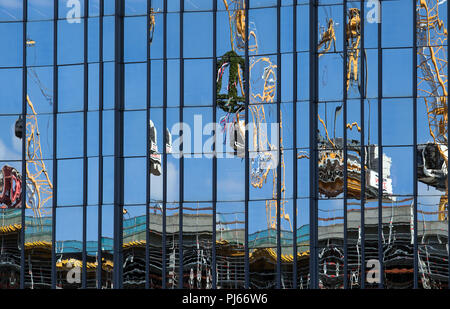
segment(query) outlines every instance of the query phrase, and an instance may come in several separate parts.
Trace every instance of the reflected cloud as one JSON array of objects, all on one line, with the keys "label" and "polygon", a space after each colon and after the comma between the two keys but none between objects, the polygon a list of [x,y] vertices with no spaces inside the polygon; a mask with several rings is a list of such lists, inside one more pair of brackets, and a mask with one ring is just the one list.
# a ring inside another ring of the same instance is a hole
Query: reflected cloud
[{"label": "reflected cloud", "polygon": [[0,139],[0,160],[21,160],[21,154],[14,149],[11,148],[6,146],[2,139]]}]

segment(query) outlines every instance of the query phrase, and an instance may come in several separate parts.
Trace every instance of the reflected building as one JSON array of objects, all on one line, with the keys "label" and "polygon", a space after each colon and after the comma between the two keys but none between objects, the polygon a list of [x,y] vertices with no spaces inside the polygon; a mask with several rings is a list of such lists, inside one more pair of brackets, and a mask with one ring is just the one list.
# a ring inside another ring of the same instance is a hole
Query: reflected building
[{"label": "reflected building", "polygon": [[[414,226],[411,220],[413,205],[409,199],[384,204],[383,234],[386,238],[383,247],[386,288],[412,288],[413,274],[413,245]],[[211,240],[212,236],[211,216],[187,216],[183,219],[193,228],[183,230],[185,248],[183,252],[183,287],[187,289],[205,289],[212,288]],[[418,253],[421,281],[425,288],[445,288],[448,282],[446,277],[447,245],[446,221],[419,221],[417,234],[422,244]],[[221,231],[216,244],[216,288],[244,288],[244,265],[243,261],[244,231],[228,229]],[[26,276],[30,289],[51,288],[51,220],[44,220],[40,225],[26,231],[29,241],[24,244],[28,270]],[[123,271],[124,288],[144,288],[146,268],[145,239],[145,216],[124,220]],[[342,247],[344,238],[342,224],[319,227],[318,241],[321,248],[319,254],[320,288],[342,288],[344,259]],[[276,280],[275,268],[277,259],[275,230],[263,230],[248,236],[252,249],[249,257],[250,271],[255,274],[250,283],[252,288],[273,288]],[[2,288],[12,289],[19,288],[20,268],[20,211],[2,211],[2,250],[0,268]],[[56,252],[57,288],[76,288],[81,274],[82,243],[78,241],[63,241],[57,243]],[[361,271],[361,228],[358,224],[360,211],[348,211],[347,238],[354,240],[348,243],[348,266],[352,288],[360,288],[358,279]],[[161,268],[161,215],[152,217],[150,224],[156,227],[149,231],[150,244],[149,269],[151,288],[161,288],[162,277]],[[309,288],[309,225],[298,228],[297,243],[302,248],[297,255],[298,287]],[[178,233],[176,229],[167,232],[170,241],[166,242],[167,264],[166,280],[169,288],[178,288],[179,279],[179,248]],[[377,208],[368,208],[366,212],[366,260],[378,259],[377,229],[378,223]],[[284,271],[289,275],[281,279],[285,288],[293,288],[292,274],[293,262],[292,245],[293,235],[292,231],[282,231],[284,245],[282,257]],[[112,254],[113,240],[105,237],[102,241],[102,248],[109,253],[102,258],[102,288],[113,288],[112,273],[113,269]],[[98,243],[90,240],[87,244],[88,255],[87,264],[87,280],[90,286],[96,286],[96,271],[99,264],[96,254]],[[174,216],[166,219],[178,222],[178,217]],[[29,222],[36,221],[32,218],[25,218]]]}]

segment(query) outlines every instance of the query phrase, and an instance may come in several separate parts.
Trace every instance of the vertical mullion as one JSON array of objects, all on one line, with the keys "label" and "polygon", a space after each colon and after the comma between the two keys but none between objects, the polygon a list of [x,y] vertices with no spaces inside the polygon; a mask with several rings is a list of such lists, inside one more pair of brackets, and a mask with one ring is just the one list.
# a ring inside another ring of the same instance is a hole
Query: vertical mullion
[{"label": "vertical mullion", "polygon": [[146,220],[145,229],[146,233],[145,244],[145,289],[149,289],[150,285],[150,260],[149,256],[150,252],[149,244],[150,240],[149,229],[150,228],[149,223],[150,217],[149,210],[151,197],[150,186],[151,188],[150,159],[150,128],[151,110],[150,112],[151,104],[151,62],[150,58],[151,54],[150,41],[150,32],[152,0],[147,0],[147,39],[146,43],[147,53],[147,73],[146,96]]},{"label": "vertical mullion", "polygon": [[293,169],[293,245],[293,289],[297,288],[297,218],[297,211],[298,185],[297,181],[298,173],[297,142],[297,101],[298,97],[297,88],[298,61],[297,57],[297,0],[294,0],[293,3],[293,81],[292,85],[293,89],[293,138],[293,155],[292,162],[295,162]]},{"label": "vertical mullion", "polygon": [[124,186],[123,143],[123,113],[124,91],[124,72],[123,68],[124,36],[123,30],[124,4],[122,0],[116,0],[115,5],[115,79],[114,126],[114,184],[114,266],[114,288],[118,289],[122,288],[123,283],[122,276],[123,270],[122,266],[123,254],[123,236],[122,232],[123,222],[123,194]]},{"label": "vertical mullion", "polygon": [[[448,224],[447,229],[449,234],[450,232],[450,209],[448,199],[450,195],[449,196],[449,191],[448,186],[450,183],[450,168],[448,163],[447,165],[447,184],[446,188],[447,200],[447,220]],[[447,288],[450,289],[450,251],[449,249],[447,259],[448,257],[448,283]],[[447,1],[447,29],[448,31],[450,25],[449,21],[450,7],[449,3]],[[449,42],[448,37],[448,33],[447,36],[447,61],[448,61],[450,54]],[[450,99],[450,95],[447,95],[447,121],[449,118],[450,114],[450,110],[448,108],[448,103]],[[447,122],[447,149],[449,145],[448,138],[448,137],[450,125],[449,121],[448,121]],[[447,235],[448,241],[448,248],[450,248],[450,239],[449,235]],[[448,66],[447,68],[447,76],[448,74]]]},{"label": "vertical mullion", "polygon": [[[245,224],[244,247],[244,267],[245,277],[244,288],[249,289],[249,270],[249,246],[248,248],[249,221],[248,223],[249,217],[248,210],[249,204],[249,138],[247,130],[245,130]],[[245,15],[245,40],[244,38],[245,46],[245,69],[244,73],[245,77],[244,79],[245,105],[245,125],[247,126],[249,119],[249,97],[250,93],[249,84],[249,48],[248,44],[249,30],[249,0],[245,0],[245,9],[244,7]]]},{"label": "vertical mullion", "polygon": [[87,196],[88,192],[88,170],[87,147],[87,123],[88,119],[87,115],[88,107],[88,77],[89,79],[88,70],[88,27],[89,1],[85,0],[84,7],[84,78],[84,92],[83,125],[84,125],[83,132],[83,216],[82,247],[82,288],[86,289],[87,285],[87,269],[86,265],[87,259],[86,245],[87,237],[87,205],[88,201]]},{"label": "vertical mullion", "polygon": [[98,149],[99,153],[98,186],[98,232],[97,239],[98,237],[97,252],[97,288],[100,289],[102,288],[102,219],[103,197],[103,96],[104,92],[103,81],[104,70],[103,55],[103,27],[104,5],[104,0],[100,0],[99,25],[99,95],[99,122],[98,126],[99,134],[99,140]]},{"label": "vertical mullion", "polygon": [[27,40],[27,24],[28,18],[27,14],[28,0],[23,0],[23,15],[22,51],[23,55],[22,62],[22,119],[23,123],[22,146],[22,187],[21,198],[22,202],[21,209],[21,220],[20,243],[21,255],[20,266],[20,288],[23,289],[25,288],[25,228],[26,223],[25,219],[26,211],[26,200],[27,167],[26,163],[27,159],[26,136],[27,107],[27,58],[26,44]]},{"label": "vertical mullion", "polygon": [[317,139],[318,115],[317,111],[318,97],[318,65],[317,42],[317,37],[318,33],[317,28],[318,13],[317,0],[312,0],[310,3],[310,29],[310,85],[310,119],[311,123],[309,140],[310,144],[310,214],[310,288],[314,289],[318,289],[318,280],[317,275],[318,271],[317,260],[317,221],[318,185],[318,158]]},{"label": "vertical mullion", "polygon": [[[360,94],[360,113],[361,131],[360,135],[361,151],[361,188],[360,199],[361,241],[361,288],[365,289],[365,279],[366,275],[365,270],[365,205],[366,195],[365,191],[366,187],[366,172],[365,168],[366,158],[365,135],[365,99],[366,87],[365,80],[366,82],[365,69],[365,39],[364,41],[365,33],[365,24],[364,20],[361,20],[361,36],[360,55],[361,59],[360,80],[361,87]],[[366,16],[364,11],[365,5],[364,0],[360,0],[360,16]]]},{"label": "vertical mullion", "polygon": [[[165,142],[166,144],[166,134],[163,134],[163,205],[162,228],[162,271],[161,275],[162,283],[162,289],[166,289],[166,217],[167,195],[167,160]],[[166,115],[167,117],[167,14],[168,0],[164,0],[164,8],[163,13],[164,17],[163,26],[163,127],[164,131],[167,126],[166,121],[167,123]]]},{"label": "vertical mullion", "polygon": [[55,252],[56,248],[56,227],[57,193],[58,182],[57,175],[58,168],[57,163],[57,124],[58,102],[58,74],[57,49],[58,21],[58,6],[59,2],[58,0],[54,0],[53,41],[54,46],[53,55],[53,99],[54,97],[53,106],[53,175],[53,188],[52,211],[52,244],[51,259],[52,263],[51,268],[51,288],[54,289],[56,288],[56,256]]},{"label": "vertical mullion", "polygon": [[[180,202],[179,207],[179,279],[179,288],[182,289],[183,287],[183,214],[184,192],[184,148],[183,137],[184,133],[180,134],[181,142],[181,148],[180,165],[179,172],[180,170],[179,185],[179,198]],[[184,0],[180,0],[180,27],[179,31],[180,35],[180,101],[179,115],[180,121],[182,128],[183,133],[184,131],[183,125],[184,99],[184,55],[183,51],[184,29]]]},{"label": "vertical mullion", "polygon": [[412,242],[413,240],[413,288],[416,289],[418,288],[418,255],[417,232],[417,208],[418,195],[417,170],[417,109],[417,18],[416,7],[415,3],[412,4],[413,24],[413,53],[412,57],[413,75],[413,134],[413,141],[414,145],[413,152],[413,163],[412,167],[413,171],[413,237]]},{"label": "vertical mullion", "polygon": [[[447,229],[449,234],[450,232],[450,209],[448,199],[450,195],[449,196],[449,191],[448,186],[450,183],[450,167],[448,163],[447,165],[447,193],[447,219],[448,225]],[[447,286],[448,289],[450,289],[450,249],[448,252],[448,280],[449,284]],[[447,29],[448,31],[450,25],[449,21],[450,7],[449,3],[447,1]],[[448,33],[447,36],[447,61],[448,61],[450,54],[449,42],[448,37]],[[449,145],[448,138],[448,137],[450,125],[449,121],[448,121],[447,122],[447,149]],[[447,121],[449,118],[450,114],[450,110],[448,108],[448,104],[447,107]],[[448,248],[450,248],[450,239],[449,235],[447,235],[448,241]],[[449,101],[450,103],[450,95],[448,95],[447,98],[447,105]],[[448,66],[447,68],[447,76],[448,74]]]},{"label": "vertical mullion", "polygon": [[282,138],[281,131],[282,122],[281,124],[281,0],[277,0],[277,91],[277,128],[278,132],[277,136],[278,138],[277,143],[278,147],[277,152],[278,157],[277,174],[277,242],[277,263],[276,267],[277,275],[277,281],[276,283],[278,290],[281,286],[281,214],[280,216],[281,208],[281,179],[282,175],[281,162],[282,155],[281,142]]},{"label": "vertical mullion", "polygon": [[[384,286],[384,276],[383,253],[383,221],[382,215],[383,193],[383,155],[382,132],[382,101],[383,91],[382,82],[383,84],[382,76],[383,72],[382,71],[383,60],[382,51],[382,23],[379,23],[378,26],[378,157],[379,161],[378,168],[378,257],[380,265],[380,278],[379,287],[381,290]],[[382,15],[381,3],[380,1],[380,18],[382,18],[381,13]]]},{"label": "vertical mullion", "polygon": [[[344,289],[348,289],[348,241],[347,237],[348,237],[347,231],[348,225],[347,211],[348,201],[347,202],[348,194],[348,168],[347,164],[348,160],[347,135],[347,98],[347,86],[346,88],[347,80],[347,33],[345,25],[343,28],[343,85],[342,83],[343,91],[343,160],[344,169],[343,172],[343,190],[344,196],[343,203],[344,219],[343,244],[344,258],[343,281]],[[343,5],[343,24],[346,25],[347,22],[347,0],[344,0]]]},{"label": "vertical mullion", "polygon": [[213,105],[212,109],[214,128],[213,153],[213,186],[212,191],[213,220],[212,251],[212,288],[215,289],[217,288],[216,284],[217,280],[216,253],[216,225],[217,203],[217,154],[216,150],[217,134],[217,112],[216,108],[217,94],[217,83],[216,85],[217,75],[216,77],[217,72],[216,68],[217,64],[217,20],[217,0],[212,0],[213,4],[213,70],[212,74],[213,78],[212,82],[213,96]]}]

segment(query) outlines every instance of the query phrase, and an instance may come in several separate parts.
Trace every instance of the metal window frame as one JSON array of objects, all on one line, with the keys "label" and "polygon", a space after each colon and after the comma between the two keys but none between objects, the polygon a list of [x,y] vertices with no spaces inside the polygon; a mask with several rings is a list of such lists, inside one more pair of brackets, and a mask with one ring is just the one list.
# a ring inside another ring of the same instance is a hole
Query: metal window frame
[{"label": "metal window frame", "polygon": [[213,185],[212,192],[213,222],[212,221],[213,226],[212,227],[213,231],[212,238],[212,261],[211,265],[212,271],[212,288],[215,289],[217,288],[217,270],[216,247],[216,243],[217,237],[216,232],[217,224],[216,220],[217,210],[217,151],[216,147],[217,139],[217,86],[216,82],[217,76],[217,72],[216,68],[217,64],[217,0],[212,0],[213,4],[213,48],[212,83],[212,87],[213,91],[212,96],[213,100],[212,113],[212,117],[214,124],[214,132],[213,146],[212,179]]},{"label": "metal window frame", "polygon": [[123,142],[124,130],[124,117],[123,113],[124,107],[124,1],[120,0],[115,0],[115,11],[114,15],[115,23],[115,54],[114,65],[115,67],[114,78],[115,91],[114,104],[114,171],[114,255],[113,259],[115,264],[113,275],[114,289],[120,289],[123,287],[123,267],[119,267],[123,264],[123,219],[124,185],[124,161],[123,152],[124,146]]},{"label": "metal window frame", "polygon": [[[249,175],[249,135],[246,131],[245,138],[245,208],[245,219],[244,252],[244,267],[245,277],[244,288],[249,290],[250,286],[250,279],[249,272],[250,274],[249,255],[249,191],[249,184],[250,180]],[[250,93],[249,80],[250,73],[249,72],[249,48],[248,39],[245,39],[245,59],[244,57],[245,64],[244,77],[245,107],[245,124],[247,125],[249,122],[249,108],[250,102],[249,97]],[[249,12],[250,0],[245,0],[245,19],[249,21],[250,17]],[[248,38],[249,36],[249,24],[247,21],[245,24],[245,37]]]},{"label": "metal window frame", "polygon": [[[448,289],[450,289],[450,253],[449,251],[448,256]],[[447,29],[449,29],[450,24],[449,19],[450,9],[450,5],[447,1]],[[449,58],[450,60],[450,53],[449,43],[448,35],[447,37],[447,62]],[[447,166],[447,183],[450,184],[450,166]],[[450,233],[450,219],[448,214],[448,233]],[[447,126],[447,135],[449,134],[450,130],[450,124],[448,121]],[[450,119],[450,111],[447,107],[447,119]],[[448,235],[448,246],[450,249],[450,238]],[[449,215],[450,209],[450,207],[447,206],[447,212]],[[450,102],[450,95],[448,95],[447,100],[447,102]],[[447,192],[447,199],[449,196],[449,192]]]},{"label": "metal window frame", "polygon": [[[179,163],[179,214],[179,261],[179,289],[183,288],[183,242],[183,214],[184,192],[184,123],[184,57],[184,0],[180,0],[180,8],[179,17],[180,21],[179,40],[180,48],[179,52],[180,54],[179,58],[180,64],[180,85],[179,94],[180,98],[179,116],[179,120],[181,124],[181,132],[180,136],[181,142],[181,148],[180,146],[181,155]],[[164,146],[165,148],[166,143],[165,141]]]},{"label": "metal window frame", "polygon": [[104,69],[103,48],[104,32],[103,34],[104,11],[104,0],[100,0],[99,25],[99,48],[98,52],[99,56],[99,97],[98,128],[99,132],[98,135],[99,139],[98,148],[98,157],[99,161],[98,166],[98,228],[97,242],[98,240],[97,249],[97,268],[96,272],[97,282],[97,288],[101,290],[103,278],[102,271],[103,263],[102,258],[103,254],[102,249],[102,221],[103,199],[103,127],[103,120],[104,98]]},{"label": "metal window frame", "polygon": [[310,82],[309,104],[310,108],[309,114],[310,118],[309,146],[310,152],[310,164],[309,168],[310,186],[309,209],[310,223],[310,280],[309,289],[317,289],[319,285],[318,274],[318,257],[317,253],[318,231],[318,215],[317,211],[318,205],[318,162],[317,132],[318,126],[318,77],[318,55],[317,51],[318,41],[318,0],[311,0],[309,4],[310,36],[310,46],[309,50],[310,64],[309,78]]},{"label": "metal window frame", "polygon": [[88,137],[87,133],[88,127],[87,123],[88,121],[88,104],[89,76],[88,53],[88,27],[89,5],[89,0],[84,0],[84,48],[83,71],[84,75],[83,110],[83,199],[82,212],[83,210],[82,218],[83,222],[82,235],[82,271],[81,280],[82,288],[87,288],[87,217],[88,195],[88,157],[87,153],[88,141]]},{"label": "metal window frame", "polygon": [[413,162],[412,166],[413,170],[413,227],[414,230],[413,235],[413,288],[418,290],[418,230],[417,232],[418,224],[418,218],[417,214],[418,206],[418,195],[417,154],[418,132],[417,125],[418,119],[417,108],[418,100],[417,98],[418,94],[417,85],[418,87],[417,74],[417,64],[418,66],[417,57],[417,11],[416,13],[417,5],[415,1],[412,6],[413,32],[412,66],[413,68],[412,80],[413,120]]},{"label": "metal window frame", "polygon": [[[167,156],[165,144],[166,144],[166,134],[163,134],[163,201],[163,214],[162,223],[163,227],[162,236],[162,274],[161,272],[162,280],[162,289],[166,289],[166,275],[167,271],[166,258],[166,239],[167,231],[166,220],[167,216],[166,212],[167,204]],[[167,13],[168,1],[164,0],[164,5],[163,14],[164,18],[163,25],[163,128],[165,129],[167,126],[167,88],[168,84],[167,61],[168,61],[167,54]]]},{"label": "metal window frame", "polygon": [[[383,72],[382,68],[383,64],[382,32],[382,25],[381,21],[378,25],[378,35],[377,33],[378,43],[377,47],[378,53],[378,96],[377,100],[378,110],[378,156],[379,160],[378,167],[378,238],[378,259],[380,266],[380,281],[378,287],[382,290],[384,287],[384,261],[383,263],[384,255],[382,238],[383,240],[383,223],[382,218],[383,209],[382,211],[383,203],[383,156],[382,121],[383,89]],[[380,1],[380,20],[382,20],[382,1]]]},{"label": "metal window frame", "polygon": [[[348,108],[347,103],[348,96],[346,84],[347,84],[347,54],[347,30],[344,25],[342,32],[343,32],[343,82],[342,87],[343,93],[343,103],[342,101],[343,109],[343,149],[344,155],[343,160],[344,164],[343,177],[343,215],[344,219],[343,228],[343,246],[344,258],[343,277],[343,281],[344,289],[348,289],[348,232],[347,234],[348,226],[348,210],[348,163],[347,132],[347,114]],[[347,19],[347,0],[343,0],[343,24],[346,25]]]},{"label": "metal window frame", "polygon": [[[282,137],[281,130],[281,102],[282,98],[281,93],[281,77],[282,79],[281,68],[282,59],[281,54],[281,0],[277,0],[277,87],[276,91],[277,95],[277,139],[278,137],[277,146],[278,163],[277,168],[277,232],[277,237],[276,235],[277,243],[277,250],[276,273],[277,271],[276,280],[276,285],[279,290],[281,287],[282,274],[281,257],[282,252],[281,243],[281,179],[282,175],[281,162],[282,153],[281,144]],[[249,174],[249,169],[245,171]]]},{"label": "metal window frame", "polygon": [[[362,82],[361,85],[360,108],[360,114],[361,132],[360,136],[361,146],[361,179],[364,181],[361,181],[360,204],[361,236],[361,271],[360,282],[361,290],[365,288],[366,273],[365,250],[365,214],[366,192],[366,185],[365,181],[366,177],[366,156],[365,133],[366,128],[365,123],[365,102],[366,98],[365,71],[366,62],[362,61],[361,62],[360,78]],[[365,53],[365,22],[361,22],[361,43],[360,47],[361,53],[360,52],[362,58]],[[365,0],[360,0],[360,15],[365,16]]]},{"label": "metal window frame", "polygon": [[53,188],[52,211],[52,239],[51,262],[52,262],[51,269],[51,288],[56,289],[57,270],[56,269],[56,228],[57,206],[58,180],[57,140],[57,134],[58,98],[58,75],[59,71],[58,62],[58,23],[59,17],[58,13],[59,7],[59,0],[54,0],[54,8],[53,31],[53,103],[53,156],[52,160],[53,164]]},{"label": "metal window frame", "polygon": [[[145,288],[148,289],[150,288],[150,250],[149,246],[150,238],[150,216],[151,190],[151,184],[150,163],[151,165],[150,156],[150,129],[149,125],[151,118],[151,64],[150,31],[147,31],[147,45],[146,49],[147,57],[146,61],[147,63],[147,69],[146,76],[147,74],[146,93],[146,233],[145,256]],[[147,29],[150,29],[151,22],[151,18],[152,0],[147,0]]]},{"label": "metal window frame", "polygon": [[294,149],[293,154],[292,162],[295,162],[293,169],[293,245],[293,266],[292,270],[293,274],[293,289],[297,289],[297,283],[298,277],[297,273],[298,269],[297,265],[298,261],[297,253],[298,249],[297,244],[297,214],[298,184],[298,177],[297,138],[297,106],[298,94],[297,90],[298,76],[298,63],[297,40],[297,0],[293,0],[293,79],[292,83],[293,87],[293,133],[292,131],[293,149]]}]

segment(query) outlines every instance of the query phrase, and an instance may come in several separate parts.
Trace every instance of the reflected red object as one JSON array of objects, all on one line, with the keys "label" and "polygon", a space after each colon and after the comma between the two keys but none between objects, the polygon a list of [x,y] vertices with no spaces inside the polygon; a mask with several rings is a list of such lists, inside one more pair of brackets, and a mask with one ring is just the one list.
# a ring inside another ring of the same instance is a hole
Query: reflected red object
[{"label": "reflected red object", "polygon": [[9,166],[4,166],[0,171],[0,208],[20,208],[22,203],[21,202],[21,176],[18,171],[14,168]]}]

